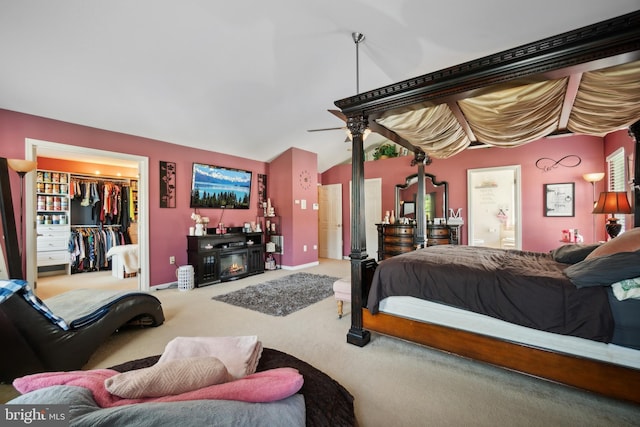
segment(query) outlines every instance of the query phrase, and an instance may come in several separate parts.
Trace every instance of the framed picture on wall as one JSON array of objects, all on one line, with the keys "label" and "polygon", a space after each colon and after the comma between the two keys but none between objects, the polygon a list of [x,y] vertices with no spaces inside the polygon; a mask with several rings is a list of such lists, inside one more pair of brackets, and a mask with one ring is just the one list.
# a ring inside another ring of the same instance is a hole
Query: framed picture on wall
[{"label": "framed picture on wall", "polygon": [[173,162],[160,161],[160,169],[159,167],[160,174],[159,178],[160,190],[160,208],[176,208],[176,164]]},{"label": "framed picture on wall", "polygon": [[257,181],[258,189],[258,208],[263,208],[263,202],[264,204],[267,200],[267,175],[265,174],[259,174],[257,175],[258,179]]},{"label": "framed picture on wall", "polygon": [[575,182],[567,183],[544,184],[544,216],[549,217],[571,217],[575,216]]}]

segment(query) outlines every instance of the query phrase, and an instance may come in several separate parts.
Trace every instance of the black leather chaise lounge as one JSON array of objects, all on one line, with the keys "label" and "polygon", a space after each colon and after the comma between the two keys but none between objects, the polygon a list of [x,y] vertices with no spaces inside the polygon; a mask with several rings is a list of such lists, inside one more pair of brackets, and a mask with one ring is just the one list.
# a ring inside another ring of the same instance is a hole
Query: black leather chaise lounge
[{"label": "black leather chaise lounge", "polygon": [[[127,325],[146,326],[159,326],[165,321],[161,303],[156,297],[144,292],[73,290],[42,302],[31,294],[29,285],[23,281],[22,262],[19,250],[8,171],[7,159],[0,157],[0,212],[4,235],[4,247],[8,276],[12,280],[2,282],[9,287],[20,288],[11,293],[4,289],[0,304],[0,342],[2,346],[0,353],[0,382],[9,382],[18,377],[35,372],[80,370],[104,340],[119,329]],[[43,313],[41,305],[48,309],[65,321],[57,322]]]},{"label": "black leather chaise lounge", "polygon": [[[69,329],[65,330],[47,318],[18,293],[14,294],[0,304],[0,340],[4,347],[0,357],[0,381],[7,382],[24,375],[38,372],[79,370],[84,366],[95,351],[110,335],[124,326],[157,326],[163,324],[164,316],[160,301],[152,295],[136,292],[114,292],[104,303],[75,322],[69,322]],[[56,310],[56,306],[65,299],[75,299],[76,291],[70,291],[44,302],[53,312],[66,318],[64,311]],[[55,298],[58,304],[52,304]]]}]

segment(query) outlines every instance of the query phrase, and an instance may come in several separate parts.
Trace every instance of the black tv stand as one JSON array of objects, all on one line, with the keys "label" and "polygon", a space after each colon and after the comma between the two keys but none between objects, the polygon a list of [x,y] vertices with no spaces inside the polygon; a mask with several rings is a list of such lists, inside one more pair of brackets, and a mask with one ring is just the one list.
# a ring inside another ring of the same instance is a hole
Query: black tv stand
[{"label": "black tv stand", "polygon": [[[231,231],[224,234],[209,234],[202,236],[187,236],[188,242],[188,263],[194,267],[194,283],[197,288],[225,281],[235,280],[259,273],[264,273],[264,257],[263,234],[259,232],[246,233],[232,229],[227,229]],[[215,233],[215,229],[209,229]]]}]

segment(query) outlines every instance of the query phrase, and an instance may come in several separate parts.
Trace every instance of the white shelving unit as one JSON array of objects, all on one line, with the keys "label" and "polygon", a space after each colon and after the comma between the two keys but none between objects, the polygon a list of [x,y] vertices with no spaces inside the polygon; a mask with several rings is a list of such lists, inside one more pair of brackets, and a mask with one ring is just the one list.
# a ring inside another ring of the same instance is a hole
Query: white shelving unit
[{"label": "white shelving unit", "polygon": [[37,264],[39,273],[64,271],[66,274],[70,274],[70,259],[68,248],[70,233],[70,204],[69,191],[70,175],[65,172],[38,170],[36,182],[37,212],[36,220],[37,226]]}]

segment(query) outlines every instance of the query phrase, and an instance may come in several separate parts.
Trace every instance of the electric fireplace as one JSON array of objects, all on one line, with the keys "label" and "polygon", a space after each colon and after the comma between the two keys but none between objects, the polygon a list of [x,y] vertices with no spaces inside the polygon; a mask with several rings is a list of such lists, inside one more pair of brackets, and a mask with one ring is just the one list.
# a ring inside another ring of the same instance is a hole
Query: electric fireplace
[{"label": "electric fireplace", "polygon": [[227,232],[222,234],[213,232],[202,236],[187,236],[188,246],[188,264],[194,266],[194,280],[196,288],[225,281],[233,280],[264,272],[264,251],[263,234],[259,232],[244,232],[241,227],[229,227]]},{"label": "electric fireplace", "polygon": [[247,265],[248,261],[248,254],[246,248],[240,249],[224,249],[220,250],[220,257],[219,261],[220,271],[220,280],[225,281],[245,277],[248,273]]}]

